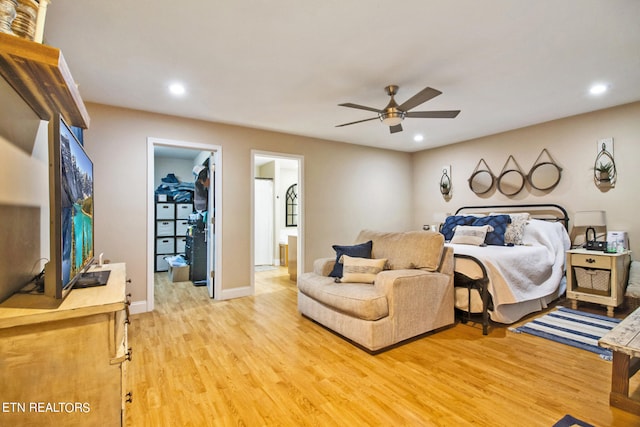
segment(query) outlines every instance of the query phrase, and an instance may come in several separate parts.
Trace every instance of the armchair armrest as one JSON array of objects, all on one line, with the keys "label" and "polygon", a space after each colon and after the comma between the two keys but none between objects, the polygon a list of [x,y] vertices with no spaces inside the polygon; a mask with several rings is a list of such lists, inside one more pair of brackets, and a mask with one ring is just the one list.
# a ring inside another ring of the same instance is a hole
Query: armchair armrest
[{"label": "armchair armrest", "polygon": [[322,276],[328,276],[332,271],[336,261],[335,257],[331,258],[319,258],[314,261],[314,268],[313,270],[315,274]]}]

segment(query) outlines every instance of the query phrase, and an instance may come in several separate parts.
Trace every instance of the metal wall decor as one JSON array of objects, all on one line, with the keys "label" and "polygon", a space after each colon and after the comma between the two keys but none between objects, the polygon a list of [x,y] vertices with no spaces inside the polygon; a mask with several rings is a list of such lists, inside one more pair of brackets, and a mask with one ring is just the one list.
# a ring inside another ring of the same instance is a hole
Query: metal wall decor
[{"label": "metal wall decor", "polygon": [[593,169],[595,186],[611,188],[615,186],[617,175],[616,165],[612,154],[608,151],[605,143],[602,143],[601,148],[595,160]]},{"label": "metal wall decor", "polygon": [[[468,181],[470,189],[476,194],[480,195],[488,193],[493,187],[495,182],[495,176],[487,164],[484,159],[480,159]],[[481,167],[484,163],[484,168],[481,169]]]},{"label": "metal wall decor", "polygon": [[[527,176],[527,180],[532,187],[538,190],[545,191],[551,190],[557,186],[561,177],[562,168],[557,165],[545,147],[542,151],[534,163]],[[543,155],[548,156],[548,161],[540,161]]]},{"label": "metal wall decor", "polygon": [[[507,196],[513,196],[519,193],[524,188],[525,182],[525,177],[515,159],[511,154],[502,169],[497,181],[497,189],[503,194]],[[513,165],[512,168],[508,169],[510,161]]]}]

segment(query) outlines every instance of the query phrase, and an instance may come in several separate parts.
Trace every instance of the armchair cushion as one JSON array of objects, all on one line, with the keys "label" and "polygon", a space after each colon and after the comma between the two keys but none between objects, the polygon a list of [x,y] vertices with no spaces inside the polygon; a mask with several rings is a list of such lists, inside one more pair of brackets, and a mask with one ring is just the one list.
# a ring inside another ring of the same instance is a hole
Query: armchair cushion
[{"label": "armchair cushion", "polygon": [[356,242],[373,241],[371,257],[377,259],[388,259],[386,269],[424,269],[428,271],[436,271],[439,267],[444,246],[444,237],[441,233],[430,231],[386,232],[379,232],[368,230],[362,230],[357,238]]}]

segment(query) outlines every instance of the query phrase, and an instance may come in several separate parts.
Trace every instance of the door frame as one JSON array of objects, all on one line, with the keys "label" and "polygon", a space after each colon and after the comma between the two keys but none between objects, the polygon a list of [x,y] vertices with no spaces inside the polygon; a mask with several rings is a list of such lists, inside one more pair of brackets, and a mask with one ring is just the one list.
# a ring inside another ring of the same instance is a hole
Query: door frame
[{"label": "door frame", "polygon": [[212,287],[214,299],[221,299],[222,289],[222,212],[222,149],[221,145],[148,137],[147,142],[147,290],[146,311],[154,311],[154,261],[155,253],[154,249],[155,225],[155,211],[154,152],[154,146],[164,146],[196,150],[211,152],[215,160],[214,179],[214,201],[216,208],[214,226],[214,235],[215,255],[211,261],[215,275],[214,286]]},{"label": "door frame", "polygon": [[255,190],[253,183],[256,177],[256,157],[267,157],[277,159],[295,160],[298,164],[298,214],[297,237],[298,241],[297,248],[297,263],[298,275],[304,272],[304,224],[305,218],[304,203],[305,199],[304,194],[304,156],[286,153],[274,152],[258,150],[251,150],[251,184],[250,205],[251,219],[250,224],[251,228],[250,233],[250,238],[251,242],[250,247],[250,295],[255,294]]}]

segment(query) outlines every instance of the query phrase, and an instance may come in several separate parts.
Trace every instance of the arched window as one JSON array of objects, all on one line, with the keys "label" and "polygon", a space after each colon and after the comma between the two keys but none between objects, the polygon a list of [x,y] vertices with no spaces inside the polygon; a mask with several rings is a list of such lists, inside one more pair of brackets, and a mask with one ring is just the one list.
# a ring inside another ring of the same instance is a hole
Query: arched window
[{"label": "arched window", "polygon": [[298,205],[297,196],[297,184],[293,184],[287,189],[286,194],[286,216],[285,223],[286,227],[293,227],[297,226]]}]

